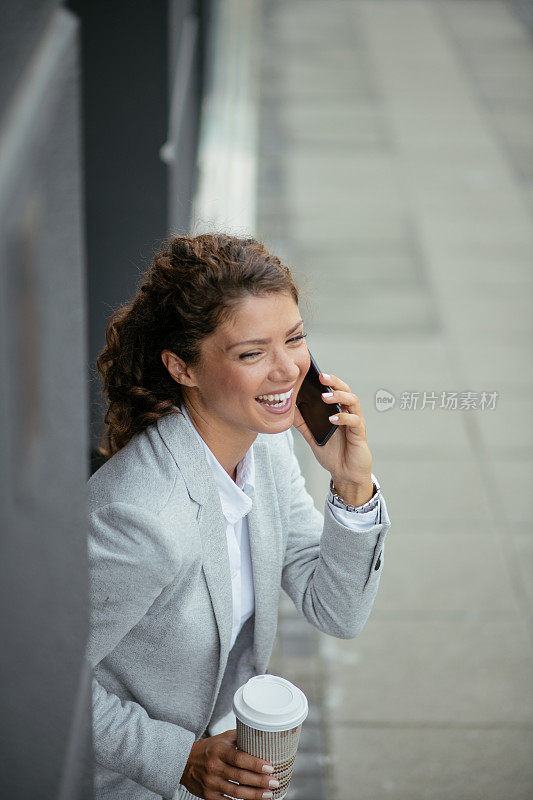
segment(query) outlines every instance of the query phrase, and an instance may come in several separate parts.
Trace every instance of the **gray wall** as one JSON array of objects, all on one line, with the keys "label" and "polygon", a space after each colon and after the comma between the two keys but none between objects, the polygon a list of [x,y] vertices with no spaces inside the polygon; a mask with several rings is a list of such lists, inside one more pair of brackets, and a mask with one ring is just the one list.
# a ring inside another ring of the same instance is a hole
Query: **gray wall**
[{"label": "gray wall", "polygon": [[150,256],[157,241],[165,236],[167,228],[167,170],[159,155],[159,149],[167,137],[168,91],[167,2],[116,0],[110,3],[99,0],[76,0],[69,4],[81,21],[84,154],[85,177],[88,284],[90,397],[90,440],[94,449],[99,443],[103,406],[95,362],[105,343],[105,324],[112,310],[134,293],[139,270]]},{"label": "gray wall", "polygon": [[[211,4],[209,0],[161,0],[157,2],[73,2],[69,4],[31,0],[3,0],[0,39],[0,423],[2,451],[0,490],[2,532],[0,556],[0,727],[0,796],[16,800],[88,800],[93,796],[90,690],[90,673],[84,656],[88,630],[88,574],[86,532],[86,481],[92,469],[90,447],[98,443],[102,417],[98,383],[93,380],[96,356],[103,347],[105,324],[112,309],[133,294],[140,270],[145,268],[156,245],[171,230],[188,231],[195,180],[197,139],[203,82],[204,44]],[[166,141],[165,159],[159,154]]]},{"label": "gray wall", "polygon": [[139,1],[70,0],[69,6],[80,19],[82,45],[84,160],[86,180],[86,217],[89,307],[90,438],[93,470],[103,462],[95,453],[100,441],[105,407],[101,394],[101,384],[96,368],[96,358],[105,345],[105,325],[112,311],[134,295],[140,272],[147,267],[160,242],[170,231],[188,232],[196,173],[196,153],[203,80],[203,44],[211,3],[199,0]]},{"label": "gray wall", "polygon": [[37,798],[88,799],[92,797],[89,680],[84,654],[88,630],[85,500],[87,469],[86,329],[79,129],[78,31],[74,16],[50,3],[4,2],[0,51],[5,43],[12,71],[1,69],[0,232],[1,291],[0,296],[0,367],[1,373],[0,414],[2,438],[1,488],[2,538],[0,558],[0,640],[3,652],[0,661],[0,795],[11,800]]}]

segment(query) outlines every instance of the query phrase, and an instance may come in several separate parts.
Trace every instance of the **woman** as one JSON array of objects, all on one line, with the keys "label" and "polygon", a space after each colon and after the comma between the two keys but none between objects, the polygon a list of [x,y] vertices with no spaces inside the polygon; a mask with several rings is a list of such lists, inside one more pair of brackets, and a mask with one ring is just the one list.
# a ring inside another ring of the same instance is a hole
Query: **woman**
[{"label": "woman", "polygon": [[[139,800],[196,796],[208,799],[269,797],[269,764],[237,750],[232,701],[234,691],[250,677],[267,671],[276,631],[279,591],[282,586],[304,618],[320,630],[338,638],[355,638],[366,622],[379,583],[384,539],[391,524],[375,477],[360,402],[346,383],[331,374],[320,378],[334,390],[323,402],[341,404],[337,431],[323,448],[316,445],[294,403],[310,362],[298,304],[298,291],[289,271],[257,241],[222,235],[170,238],[155,256],[132,303],[116,311],[107,324],[105,348],[97,361],[107,398],[105,463],[89,480],[89,534],[91,625],[88,653],[93,670],[93,712],[96,798]],[[307,493],[293,449],[292,424],[297,428],[333,481],[322,516]]]}]

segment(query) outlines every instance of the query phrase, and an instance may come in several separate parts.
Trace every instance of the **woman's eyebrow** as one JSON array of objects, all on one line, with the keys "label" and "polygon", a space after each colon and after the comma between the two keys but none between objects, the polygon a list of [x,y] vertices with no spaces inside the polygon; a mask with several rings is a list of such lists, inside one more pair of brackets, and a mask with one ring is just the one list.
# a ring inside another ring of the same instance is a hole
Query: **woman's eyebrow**
[{"label": "woman's eyebrow", "polygon": [[[230,345],[225,349],[228,351],[233,348],[240,345],[249,344],[266,344],[270,343],[271,339],[252,339],[239,342]],[[299,326],[304,323],[301,319],[293,328],[286,333],[286,336],[288,336],[296,331]]]}]

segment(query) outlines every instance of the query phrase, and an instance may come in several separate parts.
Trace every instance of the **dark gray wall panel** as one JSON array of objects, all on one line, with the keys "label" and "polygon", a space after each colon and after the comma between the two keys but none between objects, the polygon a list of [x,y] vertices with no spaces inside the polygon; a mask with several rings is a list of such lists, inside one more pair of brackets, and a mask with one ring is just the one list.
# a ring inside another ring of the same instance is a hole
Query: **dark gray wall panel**
[{"label": "dark gray wall panel", "polygon": [[207,16],[206,5],[195,0],[174,0],[169,4],[170,20],[169,32],[170,46],[169,73],[171,77],[168,134],[167,142],[172,145],[171,158],[168,162],[169,175],[168,223],[170,232],[188,233],[191,217],[191,204],[197,180],[197,150],[204,76],[203,63],[203,50]]},{"label": "dark gray wall panel", "polygon": [[83,105],[85,152],[86,216],[90,329],[89,333],[90,365],[91,441],[94,448],[98,445],[102,426],[103,410],[95,362],[105,343],[105,326],[112,309],[134,294],[140,270],[146,267],[158,243],[167,234],[167,170],[158,153],[167,136],[168,90],[168,17],[167,2],[116,0],[112,4],[101,0],[73,0],[68,4],[81,20],[83,72]]},{"label": "dark gray wall panel", "polygon": [[87,416],[86,375],[87,358],[79,132],[79,90],[77,25],[71,13],[56,10],[39,38],[38,57],[30,60],[4,117],[0,158],[0,341],[0,423],[2,434],[1,490],[2,536],[0,560],[0,639],[3,655],[0,661],[1,795],[11,800],[60,797],[61,786],[68,786],[69,798],[91,798],[91,773],[88,734],[89,707],[88,676],[84,656],[88,630],[87,548],[86,543]]},{"label": "dark gray wall panel", "polygon": [[48,22],[54,10],[59,4],[58,0],[2,0],[0,6],[0,109],[4,110],[10,96],[14,90],[27,64],[38,45],[42,31]]}]

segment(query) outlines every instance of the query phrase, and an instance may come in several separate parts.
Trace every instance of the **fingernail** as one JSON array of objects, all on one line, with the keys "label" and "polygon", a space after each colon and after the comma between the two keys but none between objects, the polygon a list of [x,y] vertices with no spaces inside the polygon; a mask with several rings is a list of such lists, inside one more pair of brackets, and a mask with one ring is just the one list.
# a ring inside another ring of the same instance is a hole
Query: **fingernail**
[{"label": "fingernail", "polygon": [[326,398],[331,397],[333,396],[333,392],[324,392],[323,394],[322,392],[322,397]]},{"label": "fingernail", "polygon": [[272,798],[273,796],[272,792],[268,791],[262,794],[262,798],[266,799],[268,798]]},{"label": "fingernail", "polygon": [[333,416],[329,416],[329,420],[332,422],[337,422],[339,418],[338,415],[331,415]]},{"label": "fingernail", "polygon": [[321,373],[322,377],[326,379],[329,379],[330,377],[330,375],[325,373]]},{"label": "fingernail", "polygon": [[269,787],[272,788],[279,788],[280,784],[278,780],[277,780],[274,779],[269,781]]},{"label": "fingernail", "polygon": [[272,773],[274,772],[274,768],[272,766],[268,765],[263,765],[262,770],[265,773]]}]

